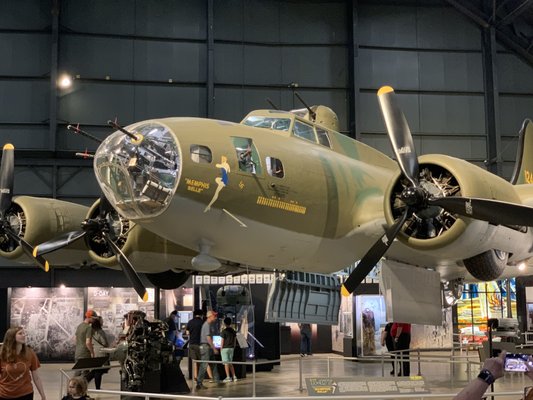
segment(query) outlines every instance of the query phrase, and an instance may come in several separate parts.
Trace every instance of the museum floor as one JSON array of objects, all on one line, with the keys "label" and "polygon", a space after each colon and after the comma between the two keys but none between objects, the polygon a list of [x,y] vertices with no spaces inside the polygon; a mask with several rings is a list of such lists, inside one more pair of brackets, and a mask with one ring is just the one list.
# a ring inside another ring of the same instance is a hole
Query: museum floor
[{"label": "museum floor", "polygon": [[[319,354],[308,357],[302,358],[303,391],[299,391],[299,366],[300,358],[294,355],[282,356],[282,364],[275,366],[271,372],[257,372],[256,381],[256,397],[289,397],[308,396],[305,386],[305,377],[326,377],[328,369],[328,357],[332,377],[377,377],[382,375],[382,363],[357,362],[342,360],[339,355],[329,354]],[[420,366],[427,388],[433,393],[457,393],[467,382],[467,369],[466,364],[457,364],[452,375],[450,364],[443,361],[450,358],[447,353],[436,353],[436,357],[442,357],[442,361],[423,362]],[[207,397],[252,397],[252,373],[248,372],[246,378],[235,382],[218,385],[205,381],[206,389],[194,390],[188,395]],[[73,364],[43,364],[40,370],[48,400],[60,398],[60,381],[61,369],[69,370]],[[533,385],[522,373],[507,373],[505,377],[495,382],[495,392],[512,392],[522,390],[524,386]],[[107,374],[103,376],[102,390],[120,390],[118,368],[114,368]],[[114,395],[94,392],[90,395],[97,400],[119,400],[119,395]],[[498,399],[511,399],[516,400],[522,397],[516,394],[494,397]],[[183,373],[187,376],[187,359],[181,362]],[[411,365],[412,375],[418,371],[418,364],[414,361]],[[472,365],[472,376],[476,376],[480,366]],[[390,364],[385,365],[385,375],[390,376]],[[478,361],[477,354],[470,354],[471,361]],[[193,387],[190,380],[186,380],[190,387]],[[94,383],[91,383],[89,389],[94,389]],[[38,393],[35,398],[39,400]]]}]

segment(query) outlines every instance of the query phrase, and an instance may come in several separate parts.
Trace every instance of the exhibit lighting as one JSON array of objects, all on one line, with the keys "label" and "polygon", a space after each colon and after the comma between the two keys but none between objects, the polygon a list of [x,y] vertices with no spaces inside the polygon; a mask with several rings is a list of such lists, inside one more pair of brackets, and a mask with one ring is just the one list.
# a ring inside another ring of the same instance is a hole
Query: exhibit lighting
[{"label": "exhibit lighting", "polygon": [[64,74],[60,76],[58,80],[58,86],[62,89],[66,89],[71,87],[72,85],[72,80],[71,76],[67,74]]},{"label": "exhibit lighting", "polygon": [[61,289],[65,289],[66,288],[65,284],[62,284],[58,287]]},{"label": "exhibit lighting", "polygon": [[525,270],[526,266],[526,263],[525,262],[521,262],[518,266],[518,269],[521,271]]}]

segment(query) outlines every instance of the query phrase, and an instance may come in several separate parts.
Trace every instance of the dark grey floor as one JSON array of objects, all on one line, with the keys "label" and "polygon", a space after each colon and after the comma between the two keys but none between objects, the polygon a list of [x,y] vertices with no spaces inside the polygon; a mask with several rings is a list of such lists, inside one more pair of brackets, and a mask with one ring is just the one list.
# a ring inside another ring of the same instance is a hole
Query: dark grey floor
[{"label": "dark grey floor", "polygon": [[[379,362],[361,362],[347,361],[334,354],[317,354],[313,356],[302,358],[295,356],[283,356],[281,364],[276,366],[269,372],[257,372],[256,379],[256,397],[296,397],[308,395],[305,384],[305,378],[316,377],[326,377],[328,373],[328,364],[332,377],[354,377],[358,378],[382,376],[382,370],[388,378],[391,369],[389,363],[383,365]],[[467,363],[456,364],[453,371],[449,363],[450,355],[445,352],[438,352],[426,355],[432,359],[420,363],[420,371],[431,393],[454,393],[460,390],[467,382]],[[191,389],[190,396],[215,397],[249,397],[253,395],[252,375],[249,371],[246,378],[226,384],[218,384],[205,382],[206,389],[195,390],[192,381],[186,380]],[[60,394],[65,392],[60,390],[60,383],[61,369],[69,370],[73,364],[43,364],[40,370],[48,400],[60,398]],[[518,373],[509,374],[495,383],[495,391],[519,391],[525,386],[533,384],[529,379]],[[102,389],[107,390],[120,390],[118,367],[104,375]],[[99,400],[118,400],[120,396],[94,392],[90,395]],[[478,364],[471,364],[471,376],[475,377],[480,368]],[[416,361],[411,363],[412,375],[417,375],[419,365]],[[499,399],[520,399],[517,394],[507,396],[495,397]],[[186,359],[181,362],[183,373],[188,376]],[[300,361],[302,369],[302,383],[304,390],[300,390]],[[469,358],[473,363],[477,361],[477,356],[471,354]],[[90,383],[90,389],[94,389],[94,383]]]}]

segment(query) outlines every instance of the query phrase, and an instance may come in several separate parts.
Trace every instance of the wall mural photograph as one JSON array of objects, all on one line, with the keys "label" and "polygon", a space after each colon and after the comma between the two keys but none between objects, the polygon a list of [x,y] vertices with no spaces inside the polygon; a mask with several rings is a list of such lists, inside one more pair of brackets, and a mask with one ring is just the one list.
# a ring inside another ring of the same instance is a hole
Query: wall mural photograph
[{"label": "wall mural photograph", "polygon": [[71,359],[74,353],[75,345],[74,337],[76,328],[82,320],[84,309],[84,288],[12,288],[11,293],[11,309],[10,326],[23,326],[27,335],[27,343],[38,353],[40,361],[54,361]]}]

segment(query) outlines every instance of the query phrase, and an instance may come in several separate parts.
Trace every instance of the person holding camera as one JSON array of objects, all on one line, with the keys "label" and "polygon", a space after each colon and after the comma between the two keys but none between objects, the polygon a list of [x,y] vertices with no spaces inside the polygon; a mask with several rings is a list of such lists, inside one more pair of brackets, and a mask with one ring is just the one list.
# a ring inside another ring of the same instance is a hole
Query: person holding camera
[{"label": "person holding camera", "polygon": [[[477,377],[472,381],[460,392],[452,400],[481,400],[487,389],[493,384],[495,380],[503,376],[506,356],[506,352],[502,351],[497,357],[489,358],[485,360],[481,371]],[[525,375],[533,381],[533,357],[529,356],[527,361],[525,364],[526,368]],[[525,390],[524,400],[533,400],[533,390]]]}]

